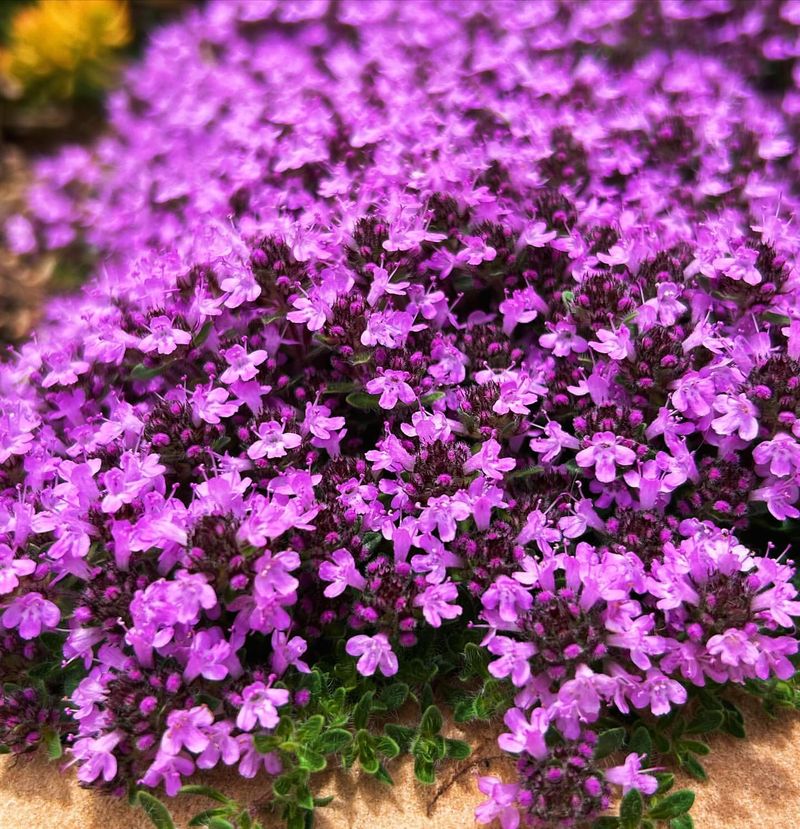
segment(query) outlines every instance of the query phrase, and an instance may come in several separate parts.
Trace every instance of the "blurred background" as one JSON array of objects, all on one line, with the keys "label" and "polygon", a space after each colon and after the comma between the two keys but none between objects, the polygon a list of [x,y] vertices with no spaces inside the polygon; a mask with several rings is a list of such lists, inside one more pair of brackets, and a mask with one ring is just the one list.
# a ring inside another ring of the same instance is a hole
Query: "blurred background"
[{"label": "blurred background", "polygon": [[[119,82],[124,64],[139,52],[150,30],[193,5],[193,0],[0,0],[0,229],[8,217],[21,209],[33,158],[66,143],[86,142],[104,129],[103,93]],[[17,341],[29,330],[45,292],[72,287],[69,274],[57,273],[49,256],[17,258],[0,243],[0,344]]]}]

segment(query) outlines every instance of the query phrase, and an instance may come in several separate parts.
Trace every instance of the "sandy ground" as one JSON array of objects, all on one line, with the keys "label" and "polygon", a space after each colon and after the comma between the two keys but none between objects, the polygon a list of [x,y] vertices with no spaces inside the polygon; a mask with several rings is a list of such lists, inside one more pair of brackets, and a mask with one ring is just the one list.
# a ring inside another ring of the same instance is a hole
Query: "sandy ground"
[{"label": "sandy ground", "polygon": [[[766,718],[755,703],[744,704],[748,739],[743,741],[721,735],[712,739],[712,753],[704,760],[710,779],[707,784],[693,784],[698,796],[692,812],[698,829],[794,829],[800,828],[800,776],[797,769],[800,756],[800,714],[786,713],[773,720]],[[403,762],[390,767],[396,782],[394,789],[356,775],[328,771],[318,777],[320,794],[336,794],[333,804],[318,811],[317,829],[424,829],[466,829],[473,826],[473,808],[482,799],[474,784],[475,773],[503,773],[502,765],[494,762],[473,767],[466,762],[445,771],[437,788],[415,784],[410,764]],[[152,829],[149,820],[123,803],[79,788],[70,772],[38,756],[16,762],[0,757],[0,829]],[[266,793],[268,782],[233,780],[224,774],[209,774],[205,781],[238,795],[243,802],[254,802]],[[179,829],[183,829],[192,815],[212,805],[200,798],[184,796],[169,802]],[[464,735],[474,744],[478,757],[495,755],[493,728]]]}]

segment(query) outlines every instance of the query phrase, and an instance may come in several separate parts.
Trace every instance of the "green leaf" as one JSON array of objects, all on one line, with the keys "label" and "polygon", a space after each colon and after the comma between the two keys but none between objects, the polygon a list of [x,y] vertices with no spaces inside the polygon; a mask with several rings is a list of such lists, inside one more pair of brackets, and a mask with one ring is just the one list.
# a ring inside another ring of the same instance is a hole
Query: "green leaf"
[{"label": "green leaf", "polygon": [[407,684],[398,682],[387,686],[383,689],[379,697],[380,701],[384,706],[386,711],[394,711],[400,708],[405,702],[408,697],[410,688]]},{"label": "green leaf", "polygon": [[669,821],[669,829],[694,829],[695,824],[690,814],[685,814],[673,819]]},{"label": "green leaf", "polygon": [[281,739],[273,734],[256,734],[253,738],[253,744],[257,751],[261,753],[269,753],[277,749],[281,743]]},{"label": "green leaf", "polygon": [[63,749],[60,736],[58,733],[49,728],[44,730],[43,735],[43,739],[46,746],[47,755],[50,760],[57,760],[61,758],[63,754]]},{"label": "green leaf", "polygon": [[355,707],[353,711],[353,723],[356,729],[361,729],[366,728],[371,710],[374,695],[374,691],[370,690],[364,693]]},{"label": "green leaf", "polygon": [[156,366],[148,368],[142,363],[138,363],[131,371],[130,375],[131,379],[144,381],[152,379],[160,375],[164,367],[165,366]]},{"label": "green leaf", "polygon": [[652,737],[648,729],[644,726],[640,726],[635,729],[628,745],[628,750],[635,753],[648,755],[652,752],[653,746]]},{"label": "green leaf", "polygon": [[689,811],[694,803],[695,797],[695,793],[688,789],[684,789],[667,796],[656,805],[649,810],[649,816],[655,819],[666,820],[677,817],[684,814]]},{"label": "green leaf", "polygon": [[592,823],[592,829],[619,829],[620,823],[618,818],[614,816],[601,816]]},{"label": "green leaf", "polygon": [[472,748],[467,742],[457,739],[445,738],[446,756],[447,758],[455,760],[462,760],[468,758],[472,752]]},{"label": "green leaf", "polygon": [[346,396],[345,400],[347,404],[355,408],[365,410],[380,410],[379,400],[379,396],[375,395],[371,395],[364,392],[352,392]]},{"label": "green leaf", "polygon": [[228,814],[230,814],[230,808],[217,808],[203,811],[197,814],[189,820],[188,825],[190,827],[207,827],[212,818]]},{"label": "green leaf", "polygon": [[433,784],[435,780],[434,765],[432,761],[424,759],[420,757],[415,757],[414,770],[416,779],[427,785]]},{"label": "green leaf", "polygon": [[210,818],[205,825],[207,829],[235,829],[234,823],[220,816],[215,816]]},{"label": "green leaf", "polygon": [[378,770],[374,773],[374,777],[384,783],[388,785],[393,786],[395,781],[393,779],[386,769],[383,764],[380,764]]},{"label": "green leaf", "polygon": [[213,327],[213,320],[208,320],[202,327],[193,338],[192,345],[195,347],[200,347],[205,343]]},{"label": "green leaf", "polygon": [[310,717],[299,725],[296,730],[297,739],[301,742],[311,742],[321,734],[326,719],[320,713]]},{"label": "green leaf", "polygon": [[401,754],[408,751],[415,734],[414,729],[394,723],[387,723],[384,727],[385,734],[392,738],[398,744]]},{"label": "green leaf", "polygon": [[363,352],[353,356],[349,361],[351,365],[355,366],[364,364],[369,362],[372,358],[372,352]]},{"label": "green leaf", "polygon": [[423,713],[419,727],[419,731],[423,736],[430,737],[438,734],[442,727],[443,723],[442,714],[435,705],[430,705]]},{"label": "green leaf", "polygon": [[704,734],[713,732],[719,730],[725,721],[725,717],[723,712],[719,710],[702,709],[688,724],[686,730],[686,734]]},{"label": "green leaf", "polygon": [[186,794],[202,796],[212,799],[220,803],[226,804],[230,804],[234,802],[227,796],[210,786],[191,784],[183,786],[179,791],[179,794]]},{"label": "green leaf", "polygon": [[313,750],[304,745],[297,753],[298,762],[301,769],[307,770],[311,773],[319,772],[326,768],[327,762],[323,754]]},{"label": "green leaf", "polygon": [[331,728],[324,732],[315,743],[315,748],[323,754],[329,754],[339,752],[348,746],[352,741],[352,734],[347,730],[340,728]]},{"label": "green leaf", "polygon": [[420,402],[423,406],[427,406],[445,397],[445,392],[440,391],[436,391],[424,395],[420,398]]},{"label": "green leaf", "polygon": [[153,824],[158,829],[176,829],[169,811],[165,805],[155,797],[147,792],[143,791],[139,791],[136,797],[137,803],[143,810]]},{"label": "green leaf", "polygon": [[377,753],[381,754],[388,759],[395,759],[400,753],[400,748],[397,742],[386,734],[377,739],[375,746]]},{"label": "green leaf", "polygon": [[314,799],[308,787],[304,786],[299,790],[297,798],[297,805],[302,809],[308,811],[313,811],[315,807]]},{"label": "green leaf", "polygon": [[691,740],[680,740],[680,747],[700,756],[705,756],[709,754],[710,748],[707,744],[699,741]]},{"label": "green leaf", "polygon": [[703,782],[707,780],[707,774],[702,764],[690,754],[686,754],[680,758],[680,765],[690,776],[699,781]]},{"label": "green leaf", "polygon": [[662,772],[654,774],[658,782],[658,787],[655,793],[657,795],[661,795],[668,791],[673,787],[675,780],[675,775],[668,772]]},{"label": "green leaf", "polygon": [[636,829],[640,826],[644,810],[644,805],[641,793],[636,789],[631,789],[621,801],[619,819],[620,825],[620,829]]},{"label": "green leaf", "polygon": [[481,648],[474,643],[471,642],[466,644],[463,655],[464,667],[458,677],[464,682],[475,677],[485,679],[489,677],[487,667],[487,653],[485,648]]},{"label": "green leaf", "polygon": [[314,797],[314,803],[315,807],[325,807],[329,805],[334,799],[334,795],[330,795],[322,797]]},{"label": "green leaf", "polygon": [[602,759],[616,752],[622,748],[627,731],[623,728],[613,728],[601,732],[595,745],[594,756],[596,760]]}]

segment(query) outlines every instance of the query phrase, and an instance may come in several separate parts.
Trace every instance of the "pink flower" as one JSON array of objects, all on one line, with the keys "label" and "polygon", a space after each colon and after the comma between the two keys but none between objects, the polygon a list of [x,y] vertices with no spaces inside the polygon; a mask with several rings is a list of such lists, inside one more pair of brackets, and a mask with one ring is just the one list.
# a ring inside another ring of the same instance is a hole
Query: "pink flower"
[{"label": "pink flower", "polygon": [[523,687],[531,677],[530,658],[535,655],[537,651],[536,646],[529,642],[520,642],[504,636],[494,636],[486,647],[491,654],[501,657],[488,664],[488,670],[491,675],[499,679],[510,677],[513,684],[517,687]]},{"label": "pink flower", "polygon": [[630,694],[633,704],[638,708],[649,707],[654,715],[661,716],[670,712],[673,704],[678,705],[685,704],[687,697],[686,688],[679,682],[669,678],[655,669],[651,669],[647,673],[645,681],[633,688]]},{"label": "pink flower", "polygon": [[514,580],[506,576],[499,576],[491,586],[486,590],[481,598],[484,609],[484,613],[489,623],[498,626],[504,624],[515,624],[520,614],[531,608],[533,601],[531,593]]},{"label": "pink flower", "polygon": [[173,353],[179,345],[188,345],[192,340],[191,333],[182,329],[173,327],[173,322],[169,317],[161,315],[153,318],[149,324],[149,334],[140,340],[138,348],[145,353],[156,352],[163,355],[167,355]]},{"label": "pink flower", "polygon": [[30,640],[36,638],[45,629],[52,629],[57,625],[61,617],[60,609],[52,602],[46,599],[39,592],[31,592],[15,598],[3,613],[2,620],[3,627],[7,629],[17,628],[21,639]]},{"label": "pink flower", "polygon": [[259,439],[250,445],[247,450],[247,456],[254,460],[266,457],[272,459],[286,456],[288,451],[296,448],[303,442],[300,435],[290,432],[284,432],[285,424],[272,420],[260,423],[256,433]]},{"label": "pink flower", "polygon": [[214,716],[205,704],[186,710],[172,710],[167,717],[167,729],[161,738],[161,751],[171,755],[177,755],[184,748],[193,753],[201,753],[208,745],[209,739],[204,730],[214,722]]},{"label": "pink flower", "polygon": [[446,495],[429,498],[426,506],[419,517],[419,526],[425,532],[431,532],[434,528],[438,531],[439,539],[443,542],[449,542],[455,538],[458,521],[466,520],[471,514],[471,508],[465,501]]},{"label": "pink flower", "polygon": [[479,471],[488,477],[497,480],[503,480],[503,473],[513,470],[516,466],[516,461],[512,458],[499,458],[501,446],[493,437],[481,444],[480,450],[464,463],[463,471],[468,474],[472,472]]},{"label": "pink flower", "polygon": [[542,463],[552,463],[564,448],[577,449],[580,444],[577,438],[567,432],[555,421],[548,421],[543,428],[543,436],[535,437],[530,441],[530,447],[536,452],[543,453],[541,459]]},{"label": "pink flower", "polygon": [[239,381],[250,381],[258,375],[258,367],[269,357],[265,350],[258,350],[248,353],[244,347],[237,344],[225,351],[224,355],[229,367],[220,375],[220,382],[229,384]]},{"label": "pink flower", "polygon": [[777,433],[773,439],[760,443],[753,451],[753,458],[758,465],[768,465],[769,473],[777,477],[784,477],[793,476],[800,472],[800,444],[792,437],[784,433]]},{"label": "pink flower", "polygon": [[504,714],[504,722],[511,732],[501,734],[498,739],[498,746],[505,751],[518,754],[524,751],[537,759],[541,760],[548,756],[548,749],[545,740],[545,736],[550,725],[550,716],[545,708],[540,707],[532,710],[529,721],[519,708],[511,708]]},{"label": "pink flower", "polygon": [[587,344],[597,352],[607,354],[612,360],[621,361],[629,357],[633,356],[634,350],[630,332],[631,331],[624,325],[616,330],[599,329],[597,332],[598,341],[591,341]]},{"label": "pink flower", "polygon": [[29,559],[15,559],[12,549],[6,544],[0,542],[0,595],[4,595],[12,592],[19,585],[19,577],[30,575],[36,568],[35,562]]},{"label": "pink flower", "polygon": [[237,727],[243,731],[252,731],[257,722],[263,728],[271,729],[278,725],[279,719],[277,708],[288,703],[290,695],[288,690],[271,688],[259,681],[245,687],[242,693],[242,705],[237,715],[236,722]]},{"label": "pink flower", "polygon": [[332,561],[326,561],[321,564],[319,570],[319,576],[323,581],[332,582],[324,589],[324,595],[329,598],[334,598],[342,594],[349,585],[358,590],[363,590],[366,585],[366,580],[358,570],[352,555],[345,548],[339,548],[331,554]]},{"label": "pink flower", "polygon": [[517,784],[506,784],[501,782],[499,778],[489,776],[478,778],[478,789],[489,798],[475,809],[475,820],[481,824],[488,824],[497,819],[500,823],[501,829],[518,829],[520,822],[520,813],[517,807],[517,796],[521,787]]},{"label": "pink flower", "polygon": [[345,650],[350,656],[360,656],[356,666],[359,673],[364,676],[372,676],[378,668],[384,676],[392,676],[398,672],[398,661],[386,634],[380,632],[374,636],[359,635],[349,638]]},{"label": "pink flower", "polygon": [[721,416],[714,419],[711,424],[712,429],[719,435],[728,435],[737,434],[742,440],[750,441],[756,438],[759,430],[758,415],[758,409],[747,397],[744,393],[734,394],[723,393],[716,396],[714,400],[713,407]]},{"label": "pink flower", "polygon": [[577,465],[583,468],[594,467],[597,480],[603,483],[610,483],[616,479],[616,465],[627,466],[633,464],[637,457],[633,450],[621,444],[621,439],[609,431],[594,433],[588,440],[589,445],[577,453],[576,458]]},{"label": "pink flower", "polygon": [[406,381],[411,377],[406,371],[386,370],[382,375],[369,381],[366,385],[366,390],[371,394],[380,394],[379,404],[381,408],[389,410],[394,408],[399,400],[408,405],[414,403],[417,398],[411,386]]},{"label": "pink flower", "polygon": [[122,739],[122,732],[113,731],[94,738],[86,737],[76,740],[70,751],[75,760],[80,762],[78,773],[78,779],[83,783],[92,783],[101,775],[106,782],[110,781],[117,775],[117,761],[113,751]]},{"label": "pink flower", "polygon": [[604,775],[606,780],[622,787],[623,796],[632,789],[638,789],[643,795],[652,795],[658,787],[658,781],[656,777],[642,770],[642,761],[646,758],[645,754],[629,753],[623,764],[608,769]]},{"label": "pink flower", "polygon": [[560,319],[555,325],[548,323],[551,333],[541,334],[538,341],[541,347],[553,351],[554,355],[558,357],[568,356],[572,353],[583,353],[587,351],[589,346],[587,341],[576,333],[576,325]]},{"label": "pink flower", "polygon": [[434,628],[440,627],[443,619],[451,620],[461,615],[463,609],[457,604],[450,604],[457,601],[458,593],[457,586],[451,582],[445,582],[440,584],[430,585],[421,593],[414,598],[414,605],[422,608],[424,618]]}]

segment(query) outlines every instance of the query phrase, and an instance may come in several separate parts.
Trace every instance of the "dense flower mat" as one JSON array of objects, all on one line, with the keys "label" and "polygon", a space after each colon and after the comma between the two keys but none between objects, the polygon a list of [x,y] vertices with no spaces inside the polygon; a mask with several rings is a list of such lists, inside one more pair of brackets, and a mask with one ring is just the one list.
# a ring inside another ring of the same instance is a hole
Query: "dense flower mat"
[{"label": "dense flower mat", "polygon": [[[315,805],[313,773],[340,760],[390,782],[391,759],[410,752],[419,780],[430,782],[443,759],[465,760],[470,746],[442,735],[442,704],[461,722],[504,716],[499,748],[519,758],[517,780],[483,777],[477,820],[511,826],[585,825],[607,809],[613,785],[624,793],[619,817],[598,817],[602,827],[692,827],[690,791],[670,792],[669,758],[702,779],[703,733],[742,733],[741,716],[724,689],[743,684],[772,703],[794,701],[796,591],[786,553],[800,518],[800,321],[795,226],[800,99],[792,77],[800,4],[708,2],[487,3],[273,2],[216,2],[157,33],[146,57],[110,101],[111,133],[90,150],[72,148],[40,164],[28,216],[11,218],[5,234],[20,255],[44,246],[97,263],[81,296],[53,301],[38,334],[0,366],[0,585],[2,616],[0,742],[16,753],[41,744],[77,765],[79,780],[137,800],[161,827],[171,819],[149,788],[176,794],[196,770],[231,765],[247,778],[266,771],[265,804],[297,827],[309,825]],[[218,794],[219,808],[198,821],[217,829],[255,827],[255,812]]]}]

